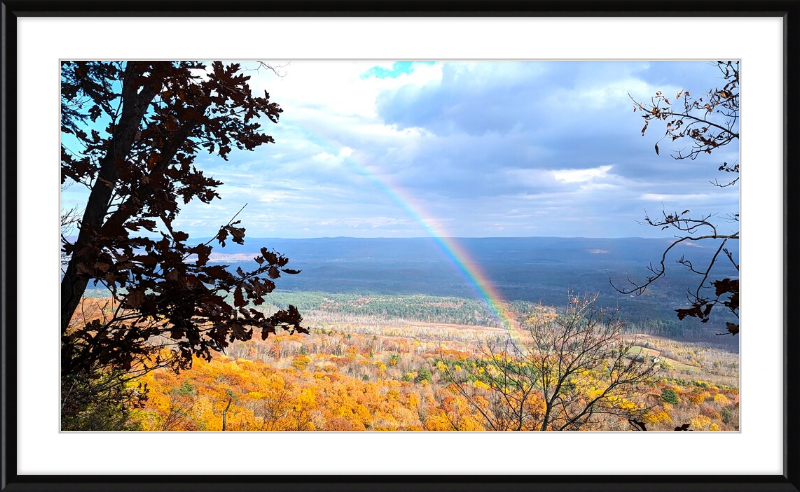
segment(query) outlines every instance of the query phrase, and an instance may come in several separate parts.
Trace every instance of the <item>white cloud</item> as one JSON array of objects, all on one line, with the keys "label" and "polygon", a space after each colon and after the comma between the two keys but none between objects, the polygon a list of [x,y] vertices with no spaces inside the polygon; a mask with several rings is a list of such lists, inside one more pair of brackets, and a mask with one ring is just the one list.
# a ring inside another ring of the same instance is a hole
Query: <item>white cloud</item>
[{"label": "white cloud", "polygon": [[335,156],[327,152],[322,152],[312,156],[313,160],[325,163],[338,162],[339,159]]},{"label": "white cloud", "polygon": [[608,173],[613,167],[611,164],[587,169],[573,169],[555,170],[551,171],[552,175],[557,180],[568,183],[579,183],[588,182],[598,178],[606,177]]},{"label": "white cloud", "polygon": [[[373,119],[377,117],[375,103],[378,93],[385,90],[394,90],[403,86],[421,86],[441,79],[441,68],[436,65],[417,65],[411,73],[401,75],[395,78],[360,77],[374,66],[391,67],[392,62],[363,60],[343,61],[338,60],[320,61],[292,61],[285,69],[285,77],[279,78],[270,72],[261,71],[253,80],[253,85],[258,93],[268,90],[271,99],[278,102],[288,113],[303,108],[320,109],[325,108],[325,112],[318,112],[315,116],[345,115]],[[275,62],[280,65],[286,62]]]},{"label": "white cloud", "polygon": [[641,196],[642,200],[646,201],[669,202],[685,202],[711,199],[711,196],[707,194],[668,194],[646,193]]}]

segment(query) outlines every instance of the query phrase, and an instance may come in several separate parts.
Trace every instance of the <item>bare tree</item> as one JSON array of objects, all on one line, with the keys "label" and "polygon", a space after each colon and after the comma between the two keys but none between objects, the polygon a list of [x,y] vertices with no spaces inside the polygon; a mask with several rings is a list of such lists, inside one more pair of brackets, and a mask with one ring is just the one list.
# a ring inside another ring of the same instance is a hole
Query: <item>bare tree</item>
[{"label": "bare tree", "polygon": [[656,371],[655,362],[634,352],[633,345],[622,338],[624,323],[612,312],[596,307],[596,296],[579,298],[572,295],[563,312],[542,312],[524,322],[524,335],[518,340],[509,338],[503,346],[488,345],[482,358],[458,370],[447,368],[446,375],[482,418],[487,428],[494,430],[568,430],[597,429],[610,415],[621,423],[640,415],[647,409],[636,401],[642,386]]},{"label": "bare tree", "polygon": [[[619,293],[640,295],[652,284],[667,273],[667,257],[678,244],[701,241],[715,245],[715,251],[709,260],[698,265],[682,255],[676,262],[698,277],[697,283],[686,292],[691,307],[676,309],[678,318],[695,317],[705,323],[709,321],[712,310],[719,307],[731,314],[737,322],[726,321],[727,334],[735,335],[739,333],[739,276],[720,275],[719,271],[727,265],[739,271],[738,253],[730,248],[731,243],[739,243],[738,213],[723,217],[713,214],[692,217],[689,209],[679,213],[663,211],[659,218],[644,217],[648,225],[675,232],[675,240],[666,248],[657,264],[649,266],[649,273],[644,281],[629,280],[630,287],[613,286]],[[675,160],[694,159],[701,155],[710,154],[721,147],[734,143],[738,146],[739,134],[739,61],[717,61],[716,65],[726,83],[720,88],[710,89],[704,98],[691,96],[689,90],[682,90],[676,95],[674,104],[659,90],[648,104],[632,98],[635,111],[639,111],[645,122],[642,132],[643,137],[651,122],[665,123],[665,134],[655,145],[655,153],[659,153],[658,143],[665,139],[690,142],[689,148],[671,153]],[[728,177],[722,181],[716,180],[710,184],[722,188],[738,184],[740,164],[736,161],[719,163],[718,170]]]}]

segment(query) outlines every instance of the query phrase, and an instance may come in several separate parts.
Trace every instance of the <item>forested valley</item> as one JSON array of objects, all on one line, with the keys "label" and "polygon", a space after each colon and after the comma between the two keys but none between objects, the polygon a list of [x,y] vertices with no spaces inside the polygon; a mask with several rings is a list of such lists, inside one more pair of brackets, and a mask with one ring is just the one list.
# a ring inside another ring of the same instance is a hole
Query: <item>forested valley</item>
[{"label": "forested valley", "polygon": [[[505,369],[495,360],[509,355],[509,334],[480,300],[422,295],[373,295],[278,291],[269,296],[271,304],[261,308],[268,312],[293,303],[303,312],[310,334],[278,334],[262,340],[235,343],[208,361],[196,357],[190,370],[177,373],[169,369],[158,369],[126,383],[131,392],[142,396],[140,403],[115,410],[99,406],[96,413],[89,409],[68,425],[86,429],[173,431],[183,430],[234,431],[320,430],[325,431],[402,430],[452,431],[463,430],[536,430],[545,407],[539,391],[524,397],[526,410],[516,417],[497,421],[505,406],[498,394],[520,392],[517,383],[503,385],[498,378],[485,378],[486,372]],[[591,419],[576,428],[583,430],[638,430],[637,424],[649,430],[670,430],[688,423],[692,430],[738,430],[738,350],[718,339],[690,342],[641,333],[636,325],[626,325],[621,337],[630,345],[626,358],[654,366],[654,371],[632,391],[604,396]],[[604,386],[603,364],[576,373],[569,381],[576,401],[584,401]],[[555,308],[518,300],[509,307],[524,319],[555,315]],[[109,299],[86,298],[81,313],[100,318],[115,307]]]}]

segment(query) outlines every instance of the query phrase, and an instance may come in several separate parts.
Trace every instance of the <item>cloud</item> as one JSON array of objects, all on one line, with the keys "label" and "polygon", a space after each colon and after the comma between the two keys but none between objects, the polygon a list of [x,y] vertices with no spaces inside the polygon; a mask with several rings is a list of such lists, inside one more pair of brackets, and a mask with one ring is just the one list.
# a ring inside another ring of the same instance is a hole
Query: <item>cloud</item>
[{"label": "cloud", "polygon": [[[716,171],[721,162],[738,162],[738,148],[732,144],[695,160],[674,160],[669,154],[685,150],[686,142],[662,140],[664,128],[653,124],[642,138],[642,117],[633,111],[633,98],[646,101],[659,90],[669,95],[686,88],[698,95],[720,84],[720,73],[707,62],[587,61],[471,61],[411,62],[391,60],[275,61],[273,65],[285,65],[283,78],[265,70],[249,72],[255,93],[267,92],[284,110],[277,125],[263,120],[264,130],[277,141],[251,152],[233,151],[228,163],[215,156],[198,156],[197,167],[225,183],[219,190],[222,198],[207,205],[193,203],[184,207],[183,226],[209,236],[245,204],[249,204],[240,217],[250,236],[313,237],[317,236],[422,235],[427,233],[416,217],[426,218],[453,235],[643,236],[664,234],[639,225],[647,209],[690,207],[700,213],[736,213],[739,206],[738,187],[717,188],[712,180],[727,178]],[[72,201],[81,194],[69,189],[61,198]],[[653,150],[658,140],[660,156]]]},{"label": "cloud", "polygon": [[645,201],[653,201],[662,202],[666,201],[675,202],[685,202],[701,200],[706,200],[710,198],[710,194],[659,194],[647,193],[641,196],[641,199]]},{"label": "cloud", "polygon": [[568,169],[551,171],[555,179],[568,183],[582,183],[591,181],[596,178],[604,178],[613,167],[614,166],[608,165],[585,169]]}]

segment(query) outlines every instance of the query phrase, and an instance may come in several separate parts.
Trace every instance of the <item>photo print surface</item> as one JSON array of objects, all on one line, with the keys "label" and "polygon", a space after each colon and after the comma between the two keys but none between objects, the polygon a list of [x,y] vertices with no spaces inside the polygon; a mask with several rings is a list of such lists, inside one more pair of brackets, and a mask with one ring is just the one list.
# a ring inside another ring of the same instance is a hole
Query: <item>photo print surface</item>
[{"label": "photo print surface", "polygon": [[739,61],[225,60],[221,61],[63,61],[61,67],[61,431],[739,431]]}]

